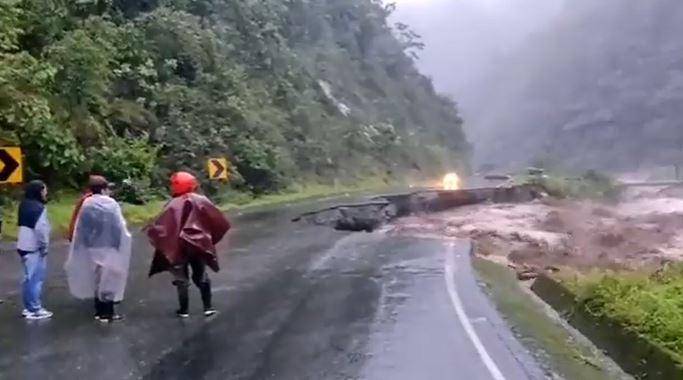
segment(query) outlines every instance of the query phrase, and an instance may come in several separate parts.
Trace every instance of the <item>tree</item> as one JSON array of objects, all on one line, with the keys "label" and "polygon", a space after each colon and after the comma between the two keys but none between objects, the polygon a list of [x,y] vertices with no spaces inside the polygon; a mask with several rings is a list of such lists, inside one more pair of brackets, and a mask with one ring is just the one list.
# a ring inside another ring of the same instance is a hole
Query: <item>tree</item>
[{"label": "tree", "polygon": [[[467,146],[455,104],[438,96],[429,80],[418,73],[410,53],[421,46],[416,35],[402,26],[398,35],[386,22],[391,9],[378,0],[267,0],[253,1],[231,0],[21,0],[0,3],[0,126],[26,147],[31,172],[46,177],[59,172],[61,177],[80,178],[91,170],[103,172],[113,179],[159,183],[169,172],[182,169],[203,173],[206,158],[219,155],[230,157],[242,181],[236,186],[256,194],[278,190],[299,179],[357,177],[421,166],[442,166],[443,156],[465,161]],[[430,152],[447,152],[438,157]]]}]

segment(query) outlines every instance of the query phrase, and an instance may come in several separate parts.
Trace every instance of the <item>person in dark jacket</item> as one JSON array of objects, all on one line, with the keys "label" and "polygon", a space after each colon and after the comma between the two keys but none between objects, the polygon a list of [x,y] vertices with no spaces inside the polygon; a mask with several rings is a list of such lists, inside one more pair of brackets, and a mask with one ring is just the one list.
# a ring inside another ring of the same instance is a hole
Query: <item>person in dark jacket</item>
[{"label": "person in dark jacket", "polygon": [[24,307],[22,314],[26,319],[34,320],[50,318],[54,314],[43,308],[41,301],[41,293],[46,271],[46,257],[48,253],[50,233],[51,229],[47,214],[46,204],[47,200],[47,186],[42,181],[36,180],[30,182],[25,189],[25,196],[19,207],[18,214],[18,222],[19,230],[17,244],[17,249],[23,265],[24,275],[22,286],[23,303]]},{"label": "person in dark jacket", "polygon": [[171,177],[171,187],[173,199],[168,203],[159,217],[145,229],[155,250],[155,254],[149,276],[168,270],[173,275],[173,283],[176,287],[180,307],[176,313],[179,318],[188,318],[189,295],[190,267],[192,270],[191,279],[199,289],[203,303],[205,316],[215,315],[216,311],[212,305],[211,283],[206,268],[207,266],[217,272],[219,268],[215,246],[225,235],[230,228],[230,223],[224,215],[208,198],[196,193],[198,183],[195,177],[185,172],[178,172]]}]

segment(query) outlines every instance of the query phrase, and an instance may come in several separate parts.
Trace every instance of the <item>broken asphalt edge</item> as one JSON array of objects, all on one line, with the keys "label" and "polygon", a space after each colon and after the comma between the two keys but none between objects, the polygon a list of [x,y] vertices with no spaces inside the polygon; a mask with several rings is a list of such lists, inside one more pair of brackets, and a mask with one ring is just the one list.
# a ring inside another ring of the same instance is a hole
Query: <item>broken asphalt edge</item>
[{"label": "broken asphalt edge", "polygon": [[532,185],[521,185],[517,186],[453,190],[427,190],[408,193],[379,195],[366,202],[346,205],[339,205],[302,214],[292,219],[292,222],[304,221],[317,225],[326,226],[345,231],[363,231],[370,232],[398,218],[418,213],[431,213],[443,211],[463,206],[489,202],[494,203],[512,203],[529,202],[543,197],[546,192],[543,188]]}]

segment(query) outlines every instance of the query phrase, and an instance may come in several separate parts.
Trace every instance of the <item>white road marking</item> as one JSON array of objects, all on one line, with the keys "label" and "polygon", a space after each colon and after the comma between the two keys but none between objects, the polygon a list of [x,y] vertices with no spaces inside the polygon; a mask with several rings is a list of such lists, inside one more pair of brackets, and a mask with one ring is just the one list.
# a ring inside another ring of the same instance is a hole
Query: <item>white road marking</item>
[{"label": "white road marking", "polygon": [[455,272],[455,253],[451,244],[451,249],[447,254],[444,271],[447,290],[449,295],[457,316],[468,337],[474,346],[483,363],[486,367],[494,380],[506,380],[504,376],[487,351],[476,332],[466,314],[462,303],[457,291],[454,278]]}]

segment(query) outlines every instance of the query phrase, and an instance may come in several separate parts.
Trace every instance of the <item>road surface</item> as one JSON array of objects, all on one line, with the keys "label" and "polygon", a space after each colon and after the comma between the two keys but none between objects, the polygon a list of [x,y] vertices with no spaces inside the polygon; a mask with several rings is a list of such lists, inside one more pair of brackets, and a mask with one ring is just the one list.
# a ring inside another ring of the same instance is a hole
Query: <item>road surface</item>
[{"label": "road surface", "polygon": [[31,322],[20,319],[19,291],[20,269],[18,257],[10,252],[0,254],[0,297],[6,300],[0,307],[0,377],[4,379],[274,379],[291,380],[420,379],[515,380],[544,378],[543,373],[516,340],[478,287],[469,262],[470,243],[390,237],[381,231],[370,234],[337,232],[327,228],[288,222],[294,214],[320,205],[304,204],[232,217],[236,227],[221,249],[220,258],[224,270],[212,276],[215,304],[220,313],[209,320],[201,316],[199,293],[193,288],[190,319],[175,319],[176,294],[167,273],[148,279],[146,275],[152,254],[145,239],[136,235],[126,300],[121,308],[127,320],[106,326],[92,319],[91,303],[74,300],[69,296],[62,267],[66,254],[66,246],[58,244],[50,254],[49,273],[43,303],[56,314],[52,320]]}]

